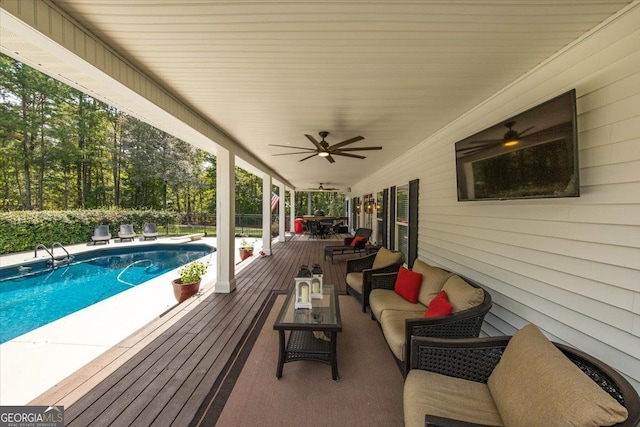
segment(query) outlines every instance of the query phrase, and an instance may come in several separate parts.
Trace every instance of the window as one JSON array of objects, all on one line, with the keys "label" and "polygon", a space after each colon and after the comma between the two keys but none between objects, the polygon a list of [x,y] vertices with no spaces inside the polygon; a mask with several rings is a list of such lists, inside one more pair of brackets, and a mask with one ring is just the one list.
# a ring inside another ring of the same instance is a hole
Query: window
[{"label": "window", "polygon": [[395,233],[396,239],[395,246],[397,250],[403,253],[406,259],[408,259],[409,231],[409,184],[405,185],[399,186],[396,189],[396,206]]},{"label": "window", "polygon": [[419,181],[417,179],[412,181],[408,184],[397,187],[395,193],[395,217],[394,221],[395,227],[393,228],[394,234],[395,249],[403,253],[409,267],[412,267],[417,255],[418,244],[417,240],[418,236],[418,185]]},{"label": "window", "polygon": [[372,194],[364,195],[363,202],[364,224],[365,228],[373,229],[374,208],[375,202]]},{"label": "window", "polygon": [[375,242],[381,245],[386,246],[386,241],[385,237],[386,233],[385,212],[384,192],[378,192],[376,195],[376,201],[375,205],[376,213],[376,229]]},{"label": "window", "polygon": [[361,208],[360,203],[360,199],[356,197],[357,198],[353,198],[352,203],[352,219],[351,226],[354,231],[358,229],[360,226],[360,210]]}]

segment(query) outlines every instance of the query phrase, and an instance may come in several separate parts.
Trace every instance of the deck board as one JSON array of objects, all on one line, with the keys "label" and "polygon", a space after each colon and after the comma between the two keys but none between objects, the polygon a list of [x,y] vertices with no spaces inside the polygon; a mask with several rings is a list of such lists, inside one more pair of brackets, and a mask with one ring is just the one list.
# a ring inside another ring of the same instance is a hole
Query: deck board
[{"label": "deck board", "polygon": [[66,409],[65,418],[68,426],[103,425],[107,420],[118,425],[171,425],[182,426],[193,424],[225,372],[226,367],[240,345],[247,331],[273,291],[289,291],[293,288],[295,275],[301,265],[321,264],[324,275],[324,282],[336,285],[340,293],[345,291],[344,277],[347,257],[337,257],[334,264],[324,260],[324,247],[335,242],[323,241],[293,241],[274,243],[271,256],[256,258],[236,275],[236,291],[229,294],[211,294],[182,318],[167,329],[87,393]]}]

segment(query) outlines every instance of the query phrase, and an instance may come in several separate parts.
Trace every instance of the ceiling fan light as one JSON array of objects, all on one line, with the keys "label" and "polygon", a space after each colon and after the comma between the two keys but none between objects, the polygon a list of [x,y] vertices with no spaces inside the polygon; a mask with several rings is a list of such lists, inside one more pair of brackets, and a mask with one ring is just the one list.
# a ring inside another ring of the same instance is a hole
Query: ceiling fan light
[{"label": "ceiling fan light", "polygon": [[514,122],[510,122],[505,125],[510,128],[509,129],[504,135],[503,139],[503,143],[505,147],[508,147],[513,146],[518,144],[519,134],[510,127],[514,125]]},{"label": "ceiling fan light", "polygon": [[329,155],[329,153],[325,151],[322,151],[318,153],[318,156],[323,157],[328,157]]}]

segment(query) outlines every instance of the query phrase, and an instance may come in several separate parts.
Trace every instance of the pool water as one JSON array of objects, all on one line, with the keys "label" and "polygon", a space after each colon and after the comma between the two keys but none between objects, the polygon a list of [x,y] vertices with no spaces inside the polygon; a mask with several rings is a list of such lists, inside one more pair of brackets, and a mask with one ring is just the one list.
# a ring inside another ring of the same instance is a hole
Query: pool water
[{"label": "pool water", "polygon": [[82,255],[82,259],[76,259],[69,264],[59,265],[55,270],[43,264],[14,269],[13,277],[0,276],[0,344],[136,286],[183,265],[212,253],[215,249],[206,245],[168,248],[164,246],[155,248],[147,247],[139,248],[137,252],[104,250]]}]

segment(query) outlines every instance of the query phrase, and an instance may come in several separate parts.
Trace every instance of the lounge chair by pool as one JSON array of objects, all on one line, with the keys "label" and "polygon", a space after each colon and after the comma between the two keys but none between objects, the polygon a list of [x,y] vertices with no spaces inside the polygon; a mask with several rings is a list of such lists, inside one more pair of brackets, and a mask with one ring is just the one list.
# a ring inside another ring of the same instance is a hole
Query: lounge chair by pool
[{"label": "lounge chair by pool", "polygon": [[91,237],[93,244],[100,243],[106,243],[108,244],[112,236],[110,233],[108,225],[97,225],[94,229],[93,234]]},{"label": "lounge chair by pool", "polygon": [[144,240],[151,239],[157,239],[158,234],[156,224],[154,223],[146,223],[144,224],[143,233],[143,238]]},{"label": "lounge chair by pool", "polygon": [[127,240],[132,241],[136,237],[136,233],[134,232],[133,225],[131,224],[122,224],[118,233],[118,237],[119,237],[121,242]]}]

